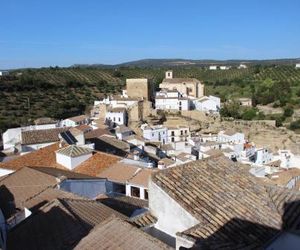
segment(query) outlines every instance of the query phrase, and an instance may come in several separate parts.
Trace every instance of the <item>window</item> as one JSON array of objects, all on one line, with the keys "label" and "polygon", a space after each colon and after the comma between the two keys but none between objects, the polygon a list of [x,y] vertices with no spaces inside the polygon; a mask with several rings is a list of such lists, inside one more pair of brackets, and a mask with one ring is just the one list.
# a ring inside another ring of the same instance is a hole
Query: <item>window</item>
[{"label": "window", "polygon": [[147,201],[148,199],[148,190],[145,189],[144,192],[144,197]]},{"label": "window", "polygon": [[140,188],[131,186],[131,196],[134,197],[140,198]]},{"label": "window", "polygon": [[121,120],[121,118],[118,118],[119,123]]},{"label": "window", "polygon": [[187,130],[185,130],[185,134],[187,134]]},{"label": "window", "polygon": [[171,133],[171,136],[175,136],[175,134],[173,130]]},{"label": "window", "polygon": [[113,119],[114,123],[116,119],[115,120],[115,116]]},{"label": "window", "polygon": [[180,134],[183,135],[183,130],[182,131],[181,129]]},{"label": "window", "polygon": [[125,185],[119,184],[113,184],[113,189],[115,193],[124,194],[126,194],[126,189]]},{"label": "window", "polygon": [[171,140],[173,143],[175,141],[174,137],[172,137]]}]

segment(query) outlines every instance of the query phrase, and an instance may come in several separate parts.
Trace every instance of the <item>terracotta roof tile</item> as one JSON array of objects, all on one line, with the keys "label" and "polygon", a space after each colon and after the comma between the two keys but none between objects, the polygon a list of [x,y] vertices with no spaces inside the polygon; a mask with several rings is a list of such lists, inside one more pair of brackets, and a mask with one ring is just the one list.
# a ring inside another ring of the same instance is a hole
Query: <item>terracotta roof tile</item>
[{"label": "terracotta roof tile", "polygon": [[94,176],[101,176],[101,172],[102,172],[117,162],[121,160],[121,158],[117,156],[105,153],[100,152],[96,152],[94,155],[87,160],[82,163],[74,169],[75,172],[87,175]]},{"label": "terracotta roof tile", "polygon": [[59,138],[59,134],[62,132],[69,130],[68,126],[63,128],[59,128],[45,129],[36,130],[22,131],[21,136],[21,143],[25,145],[36,144],[45,143],[56,142],[60,140]]},{"label": "terracotta roof tile", "polygon": [[128,223],[120,219],[115,217],[111,217],[97,226],[84,238],[80,242],[75,249],[81,250],[100,249],[139,249],[144,250],[149,249],[171,249],[168,246],[156,239],[139,229]]}]

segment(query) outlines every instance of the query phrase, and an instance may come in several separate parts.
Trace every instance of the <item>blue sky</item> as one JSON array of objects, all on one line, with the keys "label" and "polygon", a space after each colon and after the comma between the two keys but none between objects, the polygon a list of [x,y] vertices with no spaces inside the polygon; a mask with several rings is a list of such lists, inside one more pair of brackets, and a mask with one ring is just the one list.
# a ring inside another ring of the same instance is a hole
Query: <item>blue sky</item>
[{"label": "blue sky", "polygon": [[205,1],[201,0],[85,0],[2,0],[0,18],[0,68],[35,67],[55,65],[68,66],[77,63],[105,63],[112,64],[146,58],[177,58],[200,59],[256,59],[300,57],[300,0],[294,0],[226,0]]}]

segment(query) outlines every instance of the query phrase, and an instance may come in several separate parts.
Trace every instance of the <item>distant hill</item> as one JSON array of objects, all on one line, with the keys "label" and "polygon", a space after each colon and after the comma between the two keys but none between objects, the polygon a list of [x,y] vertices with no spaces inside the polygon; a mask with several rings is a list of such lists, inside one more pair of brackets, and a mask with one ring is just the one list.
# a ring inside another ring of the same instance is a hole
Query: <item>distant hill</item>
[{"label": "distant hill", "polygon": [[89,67],[109,68],[132,67],[173,67],[179,67],[202,66],[207,66],[215,64],[220,65],[225,65],[236,66],[242,63],[250,65],[254,65],[258,64],[263,65],[292,65],[300,62],[300,58],[289,58],[285,59],[279,59],[257,60],[246,60],[242,59],[230,60],[221,60],[205,59],[201,60],[183,59],[145,59],[127,62],[113,65],[97,64],[76,64],[71,67],[84,67],[82,68]]}]

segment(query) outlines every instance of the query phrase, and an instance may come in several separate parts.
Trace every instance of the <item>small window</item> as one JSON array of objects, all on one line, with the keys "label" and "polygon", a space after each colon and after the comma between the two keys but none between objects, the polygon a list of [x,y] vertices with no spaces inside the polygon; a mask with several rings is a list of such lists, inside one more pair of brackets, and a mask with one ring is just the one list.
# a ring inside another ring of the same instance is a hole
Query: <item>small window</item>
[{"label": "small window", "polygon": [[182,130],[180,131],[181,135],[183,135],[183,131]]},{"label": "small window", "polygon": [[118,118],[119,123],[121,120],[121,118]]},{"label": "small window", "polygon": [[116,119],[115,120],[115,116],[113,119],[114,123]]},{"label": "small window", "polygon": [[140,188],[131,186],[131,196],[134,197],[140,198]]},{"label": "small window", "polygon": [[145,189],[144,192],[144,197],[147,201],[148,199],[148,190]]},{"label": "small window", "polygon": [[185,134],[187,134],[187,130],[185,130]]},{"label": "small window", "polygon": [[171,134],[171,136],[175,136],[174,131],[172,131]]},{"label": "small window", "polygon": [[173,143],[175,141],[174,137],[172,137],[171,140]]}]

